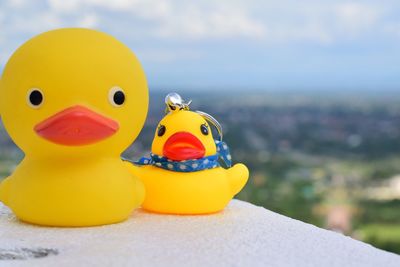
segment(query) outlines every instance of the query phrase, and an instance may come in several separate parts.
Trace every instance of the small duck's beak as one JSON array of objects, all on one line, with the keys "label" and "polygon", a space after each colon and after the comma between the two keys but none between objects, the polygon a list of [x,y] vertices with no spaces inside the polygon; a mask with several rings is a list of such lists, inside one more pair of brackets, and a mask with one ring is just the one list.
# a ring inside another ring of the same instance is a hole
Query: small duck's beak
[{"label": "small duck's beak", "polygon": [[37,134],[47,140],[57,144],[72,146],[77,146],[95,143],[109,137],[118,131],[119,127],[118,122],[97,113],[89,109],[82,106],[73,106],[62,111],[46,119],[35,126],[34,129]]},{"label": "small duck's beak", "polygon": [[205,148],[201,141],[197,137],[190,133],[186,132],[177,132],[169,137],[163,147],[163,152],[164,156],[171,160],[178,161],[193,159],[198,159],[204,157],[205,153]]}]

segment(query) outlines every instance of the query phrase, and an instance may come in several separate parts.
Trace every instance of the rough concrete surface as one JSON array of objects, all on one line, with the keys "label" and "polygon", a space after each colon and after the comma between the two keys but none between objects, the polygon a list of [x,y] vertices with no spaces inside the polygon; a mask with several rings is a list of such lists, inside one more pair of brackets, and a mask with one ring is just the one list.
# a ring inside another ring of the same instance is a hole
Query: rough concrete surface
[{"label": "rough concrete surface", "polygon": [[135,211],[129,220],[122,223],[105,226],[85,228],[66,228],[42,227],[26,224],[18,221],[8,208],[0,204],[0,266],[182,266],[369,266],[400,267],[400,256],[377,249],[363,242],[292,219],[242,201],[233,200],[223,212],[214,215],[198,216],[180,216],[152,214],[141,210]]}]

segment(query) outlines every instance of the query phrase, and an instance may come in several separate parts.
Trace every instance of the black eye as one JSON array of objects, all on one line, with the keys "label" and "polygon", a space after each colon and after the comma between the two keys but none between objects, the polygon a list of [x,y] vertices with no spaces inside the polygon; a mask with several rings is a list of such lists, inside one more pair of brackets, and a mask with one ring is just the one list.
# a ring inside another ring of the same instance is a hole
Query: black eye
[{"label": "black eye", "polygon": [[209,130],[207,125],[206,124],[202,124],[200,127],[201,132],[203,135],[207,135],[209,134]]},{"label": "black eye", "polygon": [[160,125],[158,128],[157,135],[160,137],[164,135],[166,131],[166,127],[164,125]]},{"label": "black eye", "polygon": [[116,86],[116,87],[111,88],[109,94],[109,100],[112,105],[118,107],[124,104],[125,100],[125,95],[123,91],[120,87]]},{"label": "black eye", "polygon": [[43,94],[39,89],[35,88],[33,88],[28,92],[27,101],[29,105],[33,108],[38,108],[43,102],[43,98],[44,100]]}]

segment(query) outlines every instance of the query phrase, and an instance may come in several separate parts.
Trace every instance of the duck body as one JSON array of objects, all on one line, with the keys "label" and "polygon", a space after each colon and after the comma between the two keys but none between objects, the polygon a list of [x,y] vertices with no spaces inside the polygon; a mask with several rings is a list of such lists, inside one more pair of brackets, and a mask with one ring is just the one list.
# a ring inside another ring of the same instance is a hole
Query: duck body
[{"label": "duck body", "polygon": [[[217,160],[222,154],[222,150],[227,148],[226,144],[213,138],[210,126],[204,117],[195,112],[176,108],[168,113],[160,122],[155,133],[152,145],[152,159],[143,158],[140,162],[141,166],[135,165],[130,162],[126,163],[134,175],[140,178],[146,188],[146,195],[142,208],[157,213],[180,214],[206,214],[221,211],[229,202],[246,184],[249,174],[247,167],[240,163],[226,169],[220,166]],[[177,94],[175,99],[180,99]]]},{"label": "duck body", "polygon": [[158,213],[179,214],[205,214],[218,212],[223,209],[229,202],[241,189],[245,185],[248,175],[248,169],[242,164],[238,164],[227,170],[221,167],[195,172],[176,172],[163,169],[153,166],[133,167],[136,174],[141,179],[145,186],[146,190],[146,197],[142,207],[147,210]]},{"label": "duck body", "polygon": [[19,219],[31,223],[50,226],[89,226],[109,224],[126,220],[135,208],[139,207],[144,197],[144,188],[142,182],[130,172],[120,158],[121,153],[133,142],[142,128],[147,114],[148,102],[148,91],[145,76],[139,62],[130,49],[110,35],[89,29],[69,28],[51,31],[41,34],[28,41],[15,51],[6,65],[0,81],[0,114],[6,130],[14,142],[26,155],[11,175],[0,183],[0,201],[10,207]]},{"label": "duck body", "polygon": [[118,158],[70,161],[66,162],[59,159],[47,160],[24,159],[12,175],[5,180],[2,200],[8,205],[20,220],[40,225],[59,226],[90,226],[114,223],[125,220],[131,214],[132,210],[140,205],[144,197],[144,188],[141,182],[133,176]]}]

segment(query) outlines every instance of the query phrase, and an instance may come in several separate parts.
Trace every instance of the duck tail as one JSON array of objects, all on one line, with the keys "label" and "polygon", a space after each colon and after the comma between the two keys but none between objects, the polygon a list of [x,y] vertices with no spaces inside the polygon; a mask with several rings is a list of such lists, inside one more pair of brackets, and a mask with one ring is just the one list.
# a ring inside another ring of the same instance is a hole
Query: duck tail
[{"label": "duck tail", "polygon": [[141,174],[140,176],[140,168],[142,168],[134,164],[133,163],[133,162],[125,160],[123,162],[125,165],[129,170],[131,174],[138,178],[140,178]]},{"label": "duck tail", "polygon": [[144,202],[145,194],[145,188],[143,183],[141,179],[140,170],[141,167],[139,167],[128,161],[124,161],[125,166],[127,167],[135,180],[136,186],[138,188],[137,195],[138,202],[141,204]]},{"label": "duck tail", "polygon": [[235,164],[232,168],[228,169],[228,176],[230,180],[233,195],[235,195],[241,191],[241,190],[245,185],[248,179],[249,175],[249,171],[247,167],[243,164],[239,163],[240,164]]},{"label": "duck tail", "polygon": [[7,204],[7,190],[8,192],[7,187],[8,181],[7,179],[9,178],[5,178],[4,180],[0,182],[0,202],[3,202],[6,206]]}]

